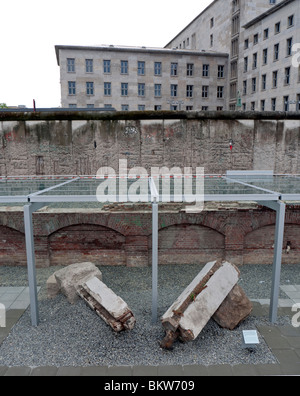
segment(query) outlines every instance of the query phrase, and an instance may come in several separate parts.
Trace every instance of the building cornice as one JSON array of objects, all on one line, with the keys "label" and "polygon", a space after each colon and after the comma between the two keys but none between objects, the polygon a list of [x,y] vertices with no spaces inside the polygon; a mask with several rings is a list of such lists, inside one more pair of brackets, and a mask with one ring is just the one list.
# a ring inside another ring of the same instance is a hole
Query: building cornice
[{"label": "building cornice", "polygon": [[178,55],[199,56],[224,57],[228,58],[230,54],[226,53],[207,51],[198,51],[178,49],[157,48],[149,47],[136,47],[116,46],[112,45],[108,46],[83,46],[61,45],[56,45],[55,48],[57,60],[58,65],[60,65],[59,58],[59,50],[86,51],[92,51],[113,52],[136,53],[142,53],[146,54],[148,53],[153,54]]},{"label": "building cornice", "polygon": [[295,1],[296,0],[283,0],[283,1],[279,3],[270,9],[260,15],[247,23],[242,27],[245,29],[247,29],[264,19],[270,15],[271,15],[279,10],[284,7]]}]

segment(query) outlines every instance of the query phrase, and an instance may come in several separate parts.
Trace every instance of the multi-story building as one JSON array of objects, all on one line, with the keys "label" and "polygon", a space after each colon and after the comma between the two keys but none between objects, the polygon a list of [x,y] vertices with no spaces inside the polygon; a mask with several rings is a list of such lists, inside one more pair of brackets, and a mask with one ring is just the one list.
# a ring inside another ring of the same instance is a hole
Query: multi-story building
[{"label": "multi-story building", "polygon": [[229,64],[227,103],[230,109],[235,110],[238,103],[245,110],[296,110],[300,111],[300,72],[299,65],[293,65],[293,44],[300,43],[300,0],[215,0],[196,18],[169,43],[165,47],[170,48],[183,48],[197,50],[204,48],[228,53],[230,57]]},{"label": "multi-story building", "polygon": [[57,58],[61,73],[61,85],[62,107],[102,107],[125,111],[148,110],[221,110],[225,109],[227,96],[226,85],[228,70],[228,54],[197,51],[128,47],[105,46],[97,47],[56,46]]},{"label": "multi-story building", "polygon": [[284,111],[295,110],[300,111],[300,54],[297,63],[293,45],[300,42],[300,0],[215,0],[183,30],[163,48],[127,47],[106,46],[96,47],[56,46],[57,58],[61,73],[61,94],[63,107],[112,107],[118,110],[220,110],[280,110]]}]

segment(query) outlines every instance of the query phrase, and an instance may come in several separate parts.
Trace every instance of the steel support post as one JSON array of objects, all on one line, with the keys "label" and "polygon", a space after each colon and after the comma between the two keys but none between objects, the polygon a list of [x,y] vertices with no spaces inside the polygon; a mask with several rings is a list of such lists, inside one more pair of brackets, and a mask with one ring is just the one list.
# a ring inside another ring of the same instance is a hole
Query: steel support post
[{"label": "steel support post", "polygon": [[272,284],[270,304],[270,309],[269,318],[271,323],[276,323],[278,318],[279,293],[280,289],[281,268],[282,264],[282,256],[284,235],[285,223],[285,218],[286,206],[284,202],[278,201],[268,201],[266,202],[257,202],[260,204],[268,207],[271,209],[276,211],[276,226],[275,231],[274,254],[273,262],[272,279]]},{"label": "steel support post", "polygon": [[283,245],[285,222],[285,217],[286,205],[282,202],[277,202],[276,219],[276,230],[275,235],[274,256],[273,267],[272,282],[272,286],[270,306],[270,319],[271,323],[276,323],[278,316],[278,309],[279,297],[280,283],[281,273],[282,257]]},{"label": "steel support post", "polygon": [[30,204],[24,206],[24,215],[25,237],[26,244],[27,264],[28,276],[30,299],[30,306],[31,318],[32,326],[37,327],[39,323],[38,301],[37,294],[36,270],[35,265],[35,257],[34,242],[33,229],[32,214],[37,210],[46,205],[45,203],[41,204]]},{"label": "steel support post", "polygon": [[158,308],[158,205],[155,198],[152,204],[152,324],[157,323],[158,317],[158,312],[157,314]]}]

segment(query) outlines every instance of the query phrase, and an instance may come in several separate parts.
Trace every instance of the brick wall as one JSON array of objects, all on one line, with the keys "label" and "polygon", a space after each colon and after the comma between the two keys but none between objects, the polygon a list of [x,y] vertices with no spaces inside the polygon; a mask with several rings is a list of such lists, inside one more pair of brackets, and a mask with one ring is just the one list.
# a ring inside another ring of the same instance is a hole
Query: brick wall
[{"label": "brick wall", "polygon": [[[144,266],[151,265],[151,212],[145,213],[130,212],[124,213],[56,213],[44,211],[33,214],[37,266],[66,265],[77,262],[91,261],[98,265],[111,265]],[[272,264],[275,224],[275,212],[263,208],[253,207],[254,208],[225,210],[220,208],[205,211],[196,215],[179,212],[159,213],[159,264],[180,264],[205,263],[217,258],[225,258],[239,265],[246,264]],[[9,217],[5,212],[0,212],[0,265],[26,265],[23,212],[11,212]],[[292,250],[289,254],[283,253],[283,263],[299,263],[300,251],[300,206],[293,209],[287,208],[284,246],[291,241]]]}]

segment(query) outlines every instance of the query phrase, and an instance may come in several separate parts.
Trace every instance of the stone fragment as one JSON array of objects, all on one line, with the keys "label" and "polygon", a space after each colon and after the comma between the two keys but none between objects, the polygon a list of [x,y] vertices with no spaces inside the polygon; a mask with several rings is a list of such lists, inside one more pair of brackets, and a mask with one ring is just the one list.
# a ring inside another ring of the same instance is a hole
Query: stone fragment
[{"label": "stone fragment", "polygon": [[51,299],[56,297],[60,292],[60,288],[56,280],[55,275],[56,274],[52,274],[48,279],[46,283],[47,293],[48,298]]},{"label": "stone fragment", "polygon": [[83,283],[79,284],[76,288],[78,295],[85,300],[88,305],[109,325],[111,326],[114,331],[119,332],[126,330],[133,330],[136,321],[132,312],[122,298],[118,296],[101,281],[98,278],[94,277]]},{"label": "stone fragment", "polygon": [[235,328],[245,319],[251,314],[253,307],[251,302],[246,295],[243,289],[237,284],[230,292],[212,318],[222,327],[231,330]]},{"label": "stone fragment", "polygon": [[100,280],[102,280],[102,272],[92,263],[88,262],[86,263],[79,263],[70,265],[62,269],[55,272],[54,275],[59,289],[67,298],[70,303],[73,304],[79,299],[79,297],[76,291],[76,286],[83,283],[87,280],[96,277]]},{"label": "stone fragment", "polygon": [[197,337],[238,281],[240,273],[237,267],[228,262],[220,260],[208,263],[198,275],[183,292],[174,303],[162,317],[162,324],[166,331],[166,339],[162,341],[161,346],[168,349],[172,347],[172,339],[179,338],[184,341],[191,341],[197,338]]}]

